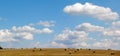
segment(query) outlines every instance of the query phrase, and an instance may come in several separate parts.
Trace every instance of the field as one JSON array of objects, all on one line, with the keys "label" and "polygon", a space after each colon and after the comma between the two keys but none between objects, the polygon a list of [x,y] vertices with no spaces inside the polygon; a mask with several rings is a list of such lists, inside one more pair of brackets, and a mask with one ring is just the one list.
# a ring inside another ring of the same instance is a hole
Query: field
[{"label": "field", "polygon": [[20,48],[22,49],[1,49],[0,52],[0,56],[120,56],[120,50],[105,50],[91,49],[81,49],[67,48],[34,48],[26,49]]}]

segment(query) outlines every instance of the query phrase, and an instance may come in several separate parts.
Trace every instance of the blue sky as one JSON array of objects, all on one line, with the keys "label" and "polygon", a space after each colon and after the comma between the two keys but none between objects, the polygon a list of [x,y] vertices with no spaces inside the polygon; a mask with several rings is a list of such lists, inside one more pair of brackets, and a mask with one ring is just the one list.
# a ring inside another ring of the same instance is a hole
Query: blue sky
[{"label": "blue sky", "polygon": [[[120,49],[120,41],[119,43],[120,37],[120,23],[119,19],[120,9],[119,5],[120,5],[119,0],[95,0],[97,1],[91,0],[34,0],[36,1],[30,0],[22,0],[18,1],[14,0],[3,0],[5,1],[0,1],[0,45],[4,47],[48,47],[66,47],[83,48],[81,47],[88,48],[107,48]],[[115,46],[117,47],[112,47]]]}]

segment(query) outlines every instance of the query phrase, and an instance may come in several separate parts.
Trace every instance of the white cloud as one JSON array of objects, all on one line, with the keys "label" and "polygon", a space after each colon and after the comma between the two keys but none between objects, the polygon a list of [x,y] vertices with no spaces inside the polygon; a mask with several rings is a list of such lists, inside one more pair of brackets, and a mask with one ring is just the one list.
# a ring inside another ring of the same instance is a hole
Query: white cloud
[{"label": "white cloud", "polygon": [[0,42],[6,42],[9,41],[7,42],[12,41],[18,41],[12,37],[14,36],[9,30],[5,29],[7,30],[0,30]]},{"label": "white cloud", "polygon": [[83,42],[82,41],[81,46],[85,46],[85,47],[89,45],[85,42]]},{"label": "white cloud", "polygon": [[37,30],[33,27],[29,26],[25,25],[27,26],[18,27],[14,26],[12,27],[12,31],[17,32],[28,32],[33,33],[35,33],[33,32]]},{"label": "white cloud", "polygon": [[19,27],[13,26],[12,29],[4,29],[0,30],[0,42],[5,42],[14,41],[18,41],[22,39],[29,40],[33,40],[34,38],[34,34],[44,34],[42,33],[47,34],[53,33],[53,30],[52,30],[48,28],[39,29],[29,26],[25,25],[27,26],[23,26]]},{"label": "white cloud", "polygon": [[40,47],[42,44],[40,42],[36,42],[34,45],[34,47]]},{"label": "white cloud", "polygon": [[95,47],[104,48],[112,48],[119,45],[118,44],[118,43],[111,41],[113,40],[107,39],[103,39],[103,40],[96,42],[92,45]]},{"label": "white cloud", "polygon": [[120,37],[120,29],[109,29],[105,31],[102,33],[106,36],[113,37]]},{"label": "white cloud", "polygon": [[120,21],[115,21],[117,22],[112,22],[112,26],[115,27],[120,27]]},{"label": "white cloud", "polygon": [[76,26],[75,30],[82,31],[96,32],[96,31],[100,32],[104,30],[104,27],[98,26],[93,25],[89,23],[83,23],[81,24],[77,26]]},{"label": "white cloud", "polygon": [[39,34],[44,33],[49,33],[47,34],[53,33],[53,30],[49,29],[50,28],[37,29],[31,26],[25,26],[19,27],[13,26],[12,29],[13,32],[26,32],[33,33],[37,34],[35,33]]},{"label": "white cloud", "polygon": [[33,34],[26,32],[13,32],[9,30],[0,30],[0,42],[9,42],[18,41],[22,39],[31,40],[33,40]]},{"label": "white cloud", "polygon": [[63,33],[62,34],[58,34],[56,37],[56,40],[63,40],[63,41],[67,40],[71,40],[72,41],[71,39],[73,39],[73,41],[80,40],[78,41],[83,41],[87,38],[88,34],[86,32],[82,31],[72,31],[68,29],[63,30]]},{"label": "white cloud", "polygon": [[41,21],[36,24],[46,27],[49,27],[54,26],[54,21]]},{"label": "white cloud", "polygon": [[29,40],[33,40],[33,34],[27,32],[24,32],[20,33],[15,34],[18,35],[20,38],[20,36],[24,38],[23,39]]},{"label": "white cloud", "polygon": [[53,33],[53,30],[48,29],[50,28],[45,28],[41,31],[44,33],[49,33],[47,34],[52,33]]},{"label": "white cloud", "polygon": [[63,48],[67,48],[67,46],[66,45],[62,43],[58,43],[54,41],[50,43],[52,44],[51,45],[52,47]]},{"label": "white cloud", "polygon": [[[56,47],[60,47],[60,45],[63,47],[67,47],[82,48],[99,48],[104,49],[108,48],[115,49],[119,49],[120,45],[119,47],[120,41],[119,42],[120,38],[120,29],[116,28],[118,29],[112,29],[112,27],[106,28],[105,28],[101,26],[93,25],[89,23],[83,23],[78,25],[73,29],[75,30],[66,29],[61,32],[63,33],[58,34],[55,36],[55,40],[53,41],[51,45],[55,46]],[[99,34],[98,36],[96,35]]]},{"label": "white cloud", "polygon": [[[62,45],[66,47],[73,47],[78,48],[83,47],[84,48],[91,47],[93,42],[97,41],[96,40],[92,38],[89,37],[89,34],[92,33],[88,31],[93,31],[91,32],[95,31],[99,31],[102,32],[104,28],[105,27],[96,26],[89,23],[84,23],[82,24],[81,24],[75,27],[75,29],[73,30],[65,29],[65,31],[64,29],[62,33],[55,36],[55,41],[51,42],[53,43],[53,46],[57,46]],[[89,43],[90,41],[91,43],[92,44]],[[83,30],[80,30],[81,29]]]},{"label": "white cloud", "polygon": [[93,16],[91,17],[98,18],[100,20],[106,20],[104,21],[112,20],[116,20],[120,17],[119,16],[117,12],[112,12],[112,10],[110,8],[106,7],[104,7],[92,4],[93,3],[88,3],[88,2],[84,4],[78,3],[72,4],[74,5],[69,5],[64,8],[64,12],[71,14],[73,14],[82,15],[80,14],[86,15]]},{"label": "white cloud", "polygon": [[90,40],[92,39],[88,38],[88,33],[87,33],[83,31],[78,31],[74,30],[72,31],[68,29],[65,29],[65,31],[64,29],[62,33],[55,36],[55,41],[51,43],[54,43],[52,44],[58,46],[56,45],[60,46],[59,45],[66,47],[77,47],[77,48],[81,46],[87,47],[89,45],[85,42],[84,41]]}]

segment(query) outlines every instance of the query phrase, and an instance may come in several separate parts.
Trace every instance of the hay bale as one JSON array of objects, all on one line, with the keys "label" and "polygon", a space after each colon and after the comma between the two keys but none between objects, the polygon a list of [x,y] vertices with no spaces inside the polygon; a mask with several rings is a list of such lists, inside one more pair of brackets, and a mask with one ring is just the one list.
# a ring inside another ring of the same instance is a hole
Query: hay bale
[{"label": "hay bale", "polygon": [[90,49],[89,49],[87,50],[92,50]]},{"label": "hay bale", "polygon": [[35,46],[33,49],[37,49]]},{"label": "hay bale", "polygon": [[78,51],[79,51],[79,49],[75,49]]},{"label": "hay bale", "polygon": [[95,53],[95,51],[92,52]]},{"label": "hay bale", "polygon": [[72,54],[70,51],[69,54]]},{"label": "hay bale", "polygon": [[75,51],[73,52],[78,52],[76,51]]},{"label": "hay bale", "polygon": [[24,49],[22,48],[21,48],[22,50]]},{"label": "hay bale", "polygon": [[39,50],[40,51],[42,51],[41,47]]},{"label": "hay bale", "polygon": [[110,50],[112,49],[108,49],[106,50]]},{"label": "hay bale", "polygon": [[111,55],[115,55],[116,54],[112,52]]},{"label": "hay bale", "polygon": [[68,49],[63,49],[66,51]]},{"label": "hay bale", "polygon": [[31,50],[34,52],[35,52],[35,50]]}]

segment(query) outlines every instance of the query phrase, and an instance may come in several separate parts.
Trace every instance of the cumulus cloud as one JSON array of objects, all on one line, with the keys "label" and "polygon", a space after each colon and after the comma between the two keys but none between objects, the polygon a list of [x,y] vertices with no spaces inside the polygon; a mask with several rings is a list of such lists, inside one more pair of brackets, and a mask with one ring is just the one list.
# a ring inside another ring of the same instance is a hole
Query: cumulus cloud
[{"label": "cumulus cloud", "polygon": [[18,41],[12,37],[14,36],[9,30],[5,29],[7,30],[0,30],[0,42],[4,42],[11,41]]},{"label": "cumulus cloud", "polygon": [[102,48],[112,48],[119,45],[118,44],[118,43],[111,41],[113,40],[107,39],[103,39],[103,40],[96,42],[92,45],[95,47]]},{"label": "cumulus cloud", "polygon": [[36,24],[46,27],[49,27],[54,26],[54,21],[41,21]]},{"label": "cumulus cloud", "polygon": [[[106,28],[101,26],[90,24],[92,23],[84,23],[77,25],[73,30],[67,29],[63,30],[62,33],[58,34],[55,36],[55,40],[53,41],[51,45],[55,46],[56,47],[67,47],[82,48],[98,48],[105,49],[107,48],[118,49],[120,43],[119,39],[120,41],[120,29],[116,28],[118,29],[113,29],[112,27]],[[97,34],[100,34],[98,37]]]},{"label": "cumulus cloud", "polygon": [[[76,26],[74,30],[67,29],[63,30],[63,32],[62,33],[55,36],[55,41],[52,42],[53,47],[54,46],[58,46],[61,45],[63,47],[77,47],[75,48],[84,47],[89,47],[90,45],[89,46],[88,41],[92,41],[95,40],[89,37],[89,33],[88,33],[84,30],[78,30],[78,28],[79,24],[77,27]],[[92,25],[89,23],[84,23],[82,24],[79,25],[87,24],[90,24],[90,28]],[[87,28],[86,29],[87,31]]]},{"label": "cumulus cloud", "polygon": [[24,32],[35,33],[39,34],[44,33],[48,33],[48,34],[53,32],[54,31],[48,28],[38,29],[37,29],[33,27],[29,26],[25,26],[19,27],[13,26],[12,29],[13,32]]},{"label": "cumulus cloud", "polygon": [[29,40],[33,40],[33,34],[27,32],[24,32],[20,33],[15,34],[19,37],[23,37],[23,39]]},{"label": "cumulus cloud", "polygon": [[49,34],[53,32],[54,31],[49,29],[49,28],[45,28],[41,31],[44,33],[48,33]]},{"label": "cumulus cloud", "polygon": [[63,30],[63,33],[56,36],[56,39],[61,40],[68,40],[73,39],[78,40],[79,38],[79,41],[84,41],[87,37],[88,34],[86,32],[82,31],[72,31],[68,29],[64,29],[66,30]]},{"label": "cumulus cloud", "polygon": [[67,48],[67,46],[66,45],[62,43],[58,43],[54,41],[52,42],[51,43],[52,47],[63,48]]},{"label": "cumulus cloud", "polygon": [[112,22],[112,26],[115,27],[120,27],[120,21],[115,21],[117,22]]},{"label": "cumulus cloud", "polygon": [[72,5],[69,5],[64,8],[64,12],[68,13],[69,14],[82,15],[80,14],[91,16],[95,18],[98,18],[100,20],[104,20],[104,21],[108,20],[106,21],[111,20],[116,20],[120,17],[119,16],[117,12],[113,12],[110,8],[106,7],[104,7],[92,4],[93,3],[88,3],[88,2],[84,4],[78,3],[76,3]]},{"label": "cumulus cloud", "polygon": [[25,25],[27,26],[18,27],[14,26],[12,27],[12,31],[17,32],[28,32],[33,33],[35,33],[33,32],[37,30],[33,27],[29,26]]},{"label": "cumulus cloud", "polygon": [[39,42],[37,42],[33,45],[36,47],[40,47],[41,45],[41,43]]},{"label": "cumulus cloud", "polygon": [[6,29],[0,30],[0,42],[4,42],[15,41],[19,41],[21,39],[29,40],[33,40],[34,36],[34,34],[44,34],[42,33],[47,34],[53,33],[53,30],[52,30],[48,28],[39,29],[29,26],[25,25],[27,26],[23,26],[19,27],[14,26],[10,29]]},{"label": "cumulus cloud", "polygon": [[76,26],[75,30],[81,31],[85,31],[94,32],[100,32],[104,30],[104,27],[98,26],[93,25],[89,23],[83,23],[81,24],[77,26]]},{"label": "cumulus cloud", "polygon": [[[117,49],[119,47],[120,41],[119,42],[120,38],[120,30],[118,26],[119,26],[120,22],[118,21],[114,22],[113,22],[111,26],[107,28],[108,27],[104,27],[102,26],[96,25],[89,23],[83,23],[76,26],[73,30],[67,29],[64,30],[60,33],[56,35],[54,40],[51,42],[49,46],[56,47],[61,47],[65,48],[67,47],[82,48],[80,47],[85,48],[110,48]],[[109,20],[116,20],[120,17],[119,16],[117,12],[113,12],[110,8],[106,7],[104,7],[96,5],[90,3],[80,4],[82,3],[77,3],[75,4],[66,6],[64,9],[64,13],[65,12],[69,14],[82,15],[80,14],[91,16],[100,20],[108,21]],[[39,24],[44,25],[49,25],[51,24],[47,22],[47,23],[42,22]],[[46,31],[48,32],[50,31],[46,29],[44,32]],[[44,27],[48,27],[50,26],[46,26]],[[117,29],[116,27],[117,25]]]},{"label": "cumulus cloud", "polygon": [[106,36],[113,37],[120,37],[120,29],[109,29],[105,31],[102,33]]},{"label": "cumulus cloud", "polygon": [[53,42],[52,43],[57,46],[58,44],[58,46],[61,45],[63,47],[76,47],[77,48],[81,46],[87,47],[90,45],[86,44],[88,43],[84,41],[90,40],[94,40],[90,38],[88,38],[88,33],[87,33],[83,31],[78,31],[74,30],[72,31],[68,29],[65,29],[65,31],[64,29],[62,33],[55,36],[55,41]]}]

